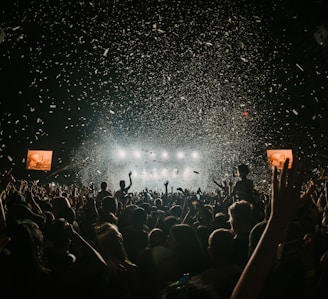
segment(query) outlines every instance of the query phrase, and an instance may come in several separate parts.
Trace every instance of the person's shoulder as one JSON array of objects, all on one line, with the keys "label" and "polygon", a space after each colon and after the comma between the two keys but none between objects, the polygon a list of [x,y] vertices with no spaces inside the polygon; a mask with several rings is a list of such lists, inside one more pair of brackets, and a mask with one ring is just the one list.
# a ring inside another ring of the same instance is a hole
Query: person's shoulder
[{"label": "person's shoulder", "polygon": [[117,197],[121,196],[122,192],[121,190],[117,190],[114,194],[115,197]]},{"label": "person's shoulder", "polygon": [[112,196],[112,193],[110,191],[106,190],[102,190],[97,193],[97,197],[99,197]]}]

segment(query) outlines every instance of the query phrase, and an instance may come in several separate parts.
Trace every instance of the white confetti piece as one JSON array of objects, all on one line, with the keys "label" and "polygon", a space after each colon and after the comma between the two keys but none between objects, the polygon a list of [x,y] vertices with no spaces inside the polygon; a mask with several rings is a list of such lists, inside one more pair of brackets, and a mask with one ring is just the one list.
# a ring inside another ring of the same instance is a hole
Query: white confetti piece
[{"label": "white confetti piece", "polygon": [[103,56],[107,57],[109,50],[109,48],[105,49],[105,50],[103,54]]},{"label": "white confetti piece", "polygon": [[0,26],[0,43],[2,43],[5,39],[6,34],[5,33]]},{"label": "white confetti piece", "polygon": [[302,71],[304,71],[304,69],[298,64],[295,65]]}]

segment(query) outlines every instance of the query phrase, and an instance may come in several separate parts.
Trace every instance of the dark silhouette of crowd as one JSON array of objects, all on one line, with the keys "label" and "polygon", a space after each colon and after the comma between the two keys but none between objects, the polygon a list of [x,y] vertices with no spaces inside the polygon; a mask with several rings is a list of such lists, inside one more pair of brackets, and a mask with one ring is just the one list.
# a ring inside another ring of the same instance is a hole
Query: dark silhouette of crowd
[{"label": "dark silhouette of crowd", "polygon": [[41,184],[37,181],[18,180],[9,172],[4,171],[1,178],[0,219],[0,278],[2,299],[22,295],[28,298],[77,298],[81,296],[92,298],[111,298],[115,299],[146,298],[154,299],[201,298],[235,299],[244,298],[272,299],[279,298],[327,298],[328,264],[328,241],[327,237],[328,213],[328,181],[324,177],[305,181],[303,160],[295,158],[291,170],[286,159],[283,170],[273,168],[270,188],[265,192],[256,190],[256,183],[246,177],[249,173],[248,165],[242,164],[238,167],[239,182],[214,181],[219,188],[211,192],[194,191],[180,188],[175,192],[168,193],[168,181],[164,182],[165,193],[155,192],[147,190],[131,193],[132,173],[129,173],[129,186],[122,179],[119,191],[109,190],[106,180],[94,189],[84,186],[53,184]]}]

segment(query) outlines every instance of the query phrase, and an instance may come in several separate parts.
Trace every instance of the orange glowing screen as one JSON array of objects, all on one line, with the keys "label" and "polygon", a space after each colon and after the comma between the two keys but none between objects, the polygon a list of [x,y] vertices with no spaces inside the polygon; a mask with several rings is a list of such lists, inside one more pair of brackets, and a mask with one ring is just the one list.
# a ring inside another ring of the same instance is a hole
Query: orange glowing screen
[{"label": "orange glowing screen", "polygon": [[47,171],[51,170],[52,158],[53,151],[49,150],[28,150],[27,155],[26,165],[26,169],[33,170],[40,170]]},{"label": "orange glowing screen", "polygon": [[267,156],[269,168],[271,169],[276,166],[278,170],[279,169],[282,169],[285,161],[288,157],[289,159],[288,169],[292,167],[293,157],[292,150],[290,149],[269,149],[271,150],[267,150]]}]

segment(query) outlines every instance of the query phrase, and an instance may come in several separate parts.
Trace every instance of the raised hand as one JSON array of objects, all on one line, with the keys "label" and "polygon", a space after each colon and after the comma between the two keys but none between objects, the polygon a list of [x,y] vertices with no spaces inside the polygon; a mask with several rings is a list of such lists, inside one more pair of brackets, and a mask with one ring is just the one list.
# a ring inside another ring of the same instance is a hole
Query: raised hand
[{"label": "raised hand", "polygon": [[272,191],[271,202],[271,213],[267,224],[257,245],[234,288],[230,299],[256,299],[260,297],[260,293],[271,270],[274,259],[276,257],[278,245],[283,241],[288,223],[296,212],[303,206],[310,197],[316,186],[312,182],[307,190],[302,192],[304,176],[304,163],[296,157],[293,161],[292,168],[288,169],[289,159],[286,159],[283,168],[279,173],[276,167],[273,169],[271,191]]},{"label": "raised hand", "polygon": [[13,176],[11,172],[12,172],[12,169],[10,169],[7,173],[3,174],[2,178],[1,176],[0,186],[0,190],[1,188],[0,192],[6,190],[9,184],[13,182],[15,182],[15,178]]},{"label": "raised hand", "polygon": [[293,215],[310,199],[310,195],[314,192],[315,188],[314,182],[310,186],[303,194],[302,191],[304,176],[304,164],[299,158],[295,158],[291,169],[288,168],[289,159],[286,159],[283,168],[279,174],[277,168],[273,169],[272,179],[271,214],[271,219],[277,219],[280,221],[288,222]]}]

